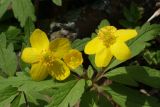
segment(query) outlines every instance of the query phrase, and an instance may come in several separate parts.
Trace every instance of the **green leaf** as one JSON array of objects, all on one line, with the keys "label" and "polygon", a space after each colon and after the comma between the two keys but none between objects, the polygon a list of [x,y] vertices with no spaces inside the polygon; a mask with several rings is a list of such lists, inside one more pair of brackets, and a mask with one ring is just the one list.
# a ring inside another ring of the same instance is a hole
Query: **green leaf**
[{"label": "green leaf", "polygon": [[95,71],[100,71],[102,69],[98,67],[95,65],[95,55],[90,55],[88,56],[90,63],[91,61],[92,66],[97,70]]},{"label": "green leaf", "polygon": [[112,84],[112,85],[104,87],[104,89],[106,93],[111,95],[113,100],[119,105],[122,107],[159,107],[160,105],[159,101],[155,98],[150,96],[146,96],[137,91],[127,87],[120,85],[116,84]]},{"label": "green leaf", "polygon": [[8,86],[9,87],[1,88],[0,91],[0,102],[1,102],[7,99],[13,95],[17,93],[17,88],[16,87]]},{"label": "green leaf", "polygon": [[1,35],[0,33],[0,47],[2,48],[6,48],[6,36],[3,32]]},{"label": "green leaf", "polygon": [[30,36],[34,30],[35,28],[35,26],[32,20],[30,19],[32,18],[28,18],[24,27],[25,36],[24,41],[27,47],[28,46],[29,46],[30,41],[29,40]]},{"label": "green leaf", "polygon": [[[4,45],[0,45],[0,67],[4,73],[5,72],[8,76],[13,76],[15,74],[17,66],[17,60],[16,55],[12,48],[11,47],[5,48],[4,49],[5,43]],[[0,37],[2,35],[3,36],[5,35],[1,34]],[[1,39],[3,40],[2,37]],[[5,42],[5,39],[4,40]]]},{"label": "green leaf", "polygon": [[37,91],[41,91],[45,89],[58,87],[62,85],[62,84],[54,82],[51,78],[51,80],[37,81],[39,82],[31,80],[29,80],[24,82],[23,85],[22,84],[19,88],[19,90],[24,91],[31,91],[32,90]]},{"label": "green leaf", "polygon": [[35,22],[36,18],[34,14],[34,7],[31,1],[32,0],[12,0],[12,6],[14,15],[18,20],[19,21],[21,26],[24,27],[25,24],[28,18],[31,18],[33,22],[34,20]]},{"label": "green leaf", "polygon": [[89,66],[87,70],[87,75],[89,79],[91,79],[94,73],[94,72],[93,68],[89,65]]},{"label": "green leaf", "polygon": [[121,67],[114,69],[111,71],[107,73],[106,74],[105,76],[112,80],[117,82],[120,83],[133,86],[138,86],[137,82],[141,82],[142,83],[150,86],[156,88],[160,88],[160,72],[158,70],[143,66],[128,66],[126,67]]},{"label": "green leaf", "polygon": [[100,96],[99,98],[98,107],[104,107],[104,105],[107,107],[113,107],[111,103],[112,102],[109,102],[107,98],[103,96]]},{"label": "green leaf", "polygon": [[62,0],[52,0],[52,2],[59,6],[62,6]]},{"label": "green leaf", "polygon": [[72,70],[73,72],[81,76],[82,76],[84,72],[83,71],[83,65],[81,65],[76,68],[77,69]]},{"label": "green leaf", "polygon": [[12,95],[8,98],[1,102],[0,103],[0,107],[10,107],[10,104],[14,99],[17,95],[18,94],[13,94],[15,95]]},{"label": "green leaf", "polygon": [[[20,75],[19,73],[18,77],[15,76],[11,77],[13,76],[6,78],[4,78],[0,80],[1,87],[5,87],[9,86],[18,87],[22,86],[26,81],[31,81],[31,78],[28,76],[24,76],[27,74],[24,73]],[[28,88],[28,87],[27,86],[27,88]]]},{"label": "green leaf", "polygon": [[51,79],[52,80],[37,81],[32,80],[29,75],[28,72],[19,72],[21,73],[17,74],[18,76],[11,77],[3,79],[0,80],[1,87],[5,87],[10,86],[10,85],[14,87],[18,87],[19,89],[19,91],[30,91],[32,90],[37,91],[41,91],[45,89],[52,88],[54,88],[64,85],[64,83],[58,83]]},{"label": "green leaf", "polygon": [[36,91],[32,90],[28,91],[26,91],[24,92],[28,101],[28,102],[32,103],[36,105],[40,105],[39,104],[38,100],[43,100],[44,102],[45,98],[45,95],[43,95]]},{"label": "green leaf", "polygon": [[99,29],[105,26],[109,26],[110,24],[108,20],[107,19],[103,19],[100,23],[98,27],[98,29]]},{"label": "green leaf", "polygon": [[90,39],[91,38],[85,38],[81,39],[75,39],[77,40],[73,41],[72,46],[72,48],[76,49],[80,51],[83,51],[86,44]]},{"label": "green leaf", "polygon": [[[155,38],[160,32],[160,26],[159,24],[155,24],[149,25],[151,24],[147,23],[145,24],[139,29],[137,29],[138,35],[133,39],[128,42],[128,45],[131,50],[132,54],[131,58],[135,57],[137,55],[145,49],[147,42]],[[113,68],[114,67],[120,64],[121,63],[123,62],[121,61],[119,61],[115,59],[113,59],[111,63],[108,67],[107,69]]]},{"label": "green leaf", "polygon": [[11,4],[11,0],[0,0],[0,19],[2,17],[7,10],[10,4]]},{"label": "green leaf", "polygon": [[18,37],[21,32],[22,31],[18,28],[14,26],[9,26],[6,32],[5,33],[7,40],[8,43],[13,43],[17,42],[20,38],[21,37]]},{"label": "green leaf", "polygon": [[71,107],[76,104],[76,103],[80,98],[82,95],[84,91],[85,82],[82,78],[81,80],[75,80],[67,82],[64,86],[60,87],[58,87],[58,88],[55,92],[53,96],[53,100],[52,101],[47,107],[66,107],[70,106]]},{"label": "green leaf", "polygon": [[21,94],[18,94],[11,103],[11,107],[19,107],[20,100],[21,98]]},{"label": "green leaf", "polygon": [[109,101],[107,100],[108,99],[103,96],[93,91],[88,91],[90,92],[85,92],[82,97],[81,99],[80,106],[81,107],[104,107],[105,104],[105,107],[113,107]]},{"label": "green leaf", "polygon": [[4,32],[6,36],[7,40],[7,45],[11,43],[14,45],[15,50],[19,50],[21,48],[22,36],[20,35],[21,31],[22,30],[14,26],[9,26],[6,32]]},{"label": "green leaf", "polygon": [[80,104],[80,107],[99,107],[97,106],[98,98],[97,93],[93,91],[88,91],[90,92],[85,92],[82,96]]}]

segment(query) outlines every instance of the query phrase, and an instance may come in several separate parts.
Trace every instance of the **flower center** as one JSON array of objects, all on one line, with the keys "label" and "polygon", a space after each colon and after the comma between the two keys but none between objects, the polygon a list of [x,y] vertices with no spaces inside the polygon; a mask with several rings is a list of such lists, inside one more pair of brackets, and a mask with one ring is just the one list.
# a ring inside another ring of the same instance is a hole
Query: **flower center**
[{"label": "flower center", "polygon": [[41,54],[42,54],[40,60],[40,62],[41,60],[43,64],[48,67],[52,66],[54,61],[55,61],[56,57],[55,58],[54,53],[49,51],[43,50]]},{"label": "flower center", "polygon": [[103,41],[104,45],[108,48],[113,44],[114,44],[116,40],[115,33],[117,29],[113,26],[107,26],[102,28],[101,28],[98,33],[98,37]]}]

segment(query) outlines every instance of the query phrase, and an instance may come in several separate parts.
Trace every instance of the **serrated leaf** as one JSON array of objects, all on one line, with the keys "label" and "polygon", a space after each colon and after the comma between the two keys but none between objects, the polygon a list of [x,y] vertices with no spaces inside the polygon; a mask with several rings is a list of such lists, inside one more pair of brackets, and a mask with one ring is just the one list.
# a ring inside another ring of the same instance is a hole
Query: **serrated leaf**
[{"label": "serrated leaf", "polygon": [[92,91],[88,91],[90,92],[85,92],[82,97],[81,99],[80,106],[81,107],[105,107],[103,106],[108,107],[113,107],[109,101],[108,101],[106,97],[105,99],[105,97],[101,95],[96,92]]},{"label": "serrated leaf", "polygon": [[36,18],[34,14],[34,7],[31,1],[32,0],[12,0],[12,6],[14,15],[18,20],[19,21],[21,26],[24,27],[25,24],[28,18],[31,18],[33,22],[34,20],[35,22]]},{"label": "serrated leaf", "polygon": [[19,89],[19,91],[29,91],[33,90],[35,91],[39,91],[50,88],[54,88],[59,87],[65,84],[63,83],[58,83],[51,79],[52,80],[47,80],[41,81],[37,82],[39,81],[33,81],[29,75],[28,72],[22,72],[17,75],[19,76],[14,77],[16,76],[12,77],[6,78],[0,80],[1,87],[5,87],[9,86],[18,87]]},{"label": "serrated leaf", "polygon": [[[17,66],[17,58],[15,53],[10,47],[6,48],[3,47],[6,45],[0,45],[0,67],[4,73],[5,73],[9,76],[13,76],[15,74]],[[3,40],[2,37],[1,39]]]},{"label": "serrated leaf", "polygon": [[98,100],[98,96],[97,96],[96,92],[92,91],[88,91],[90,92],[85,92],[82,96],[80,104],[80,107],[98,107],[97,104]]},{"label": "serrated leaf", "polygon": [[87,70],[87,75],[89,79],[91,79],[94,73],[94,72],[93,68],[89,65],[89,66]]},{"label": "serrated leaf", "polygon": [[0,19],[2,17],[7,10],[10,4],[11,4],[11,0],[0,0]]},{"label": "serrated leaf", "polygon": [[22,36],[20,35],[21,31],[20,29],[14,26],[9,26],[7,30],[7,31],[4,32],[6,36],[7,41],[7,45],[12,43],[14,46],[15,50],[19,50],[21,47],[21,45],[20,45],[22,41]]},{"label": "serrated leaf", "polygon": [[160,105],[159,101],[155,98],[150,96],[147,96],[143,95],[139,92],[130,88],[120,85],[116,84],[112,84],[112,85],[104,87],[104,89],[106,93],[111,95],[113,100],[119,105],[122,107],[159,107]]},{"label": "serrated leaf", "polygon": [[121,67],[114,69],[111,71],[107,73],[106,74],[105,76],[112,80],[117,82],[120,83],[133,86],[138,86],[137,82],[140,82],[149,86],[156,88],[160,88],[160,72],[158,70],[143,66],[129,66],[125,67]]},{"label": "serrated leaf", "polygon": [[[159,24],[155,24],[149,25],[151,24],[147,23],[145,24],[139,29],[137,29],[138,33],[138,35],[133,39],[128,42],[128,45],[131,50],[132,54],[131,58],[135,57],[137,55],[141,52],[143,51],[146,46],[147,42],[155,38],[160,32],[160,26]],[[107,69],[113,68],[114,67],[120,64],[121,63],[123,62],[121,61],[119,61],[115,59],[113,59],[111,63],[108,67]]]},{"label": "serrated leaf", "polygon": [[1,33],[0,36],[0,47],[2,48],[6,48],[6,35],[3,33]]},{"label": "serrated leaf", "polygon": [[83,51],[86,44],[90,39],[91,38],[85,38],[81,39],[75,39],[77,40],[73,41],[72,46],[72,48],[76,49],[80,51]]},{"label": "serrated leaf", "polygon": [[26,80],[23,84],[23,86],[22,84],[19,88],[19,90],[24,91],[31,91],[32,90],[37,91],[41,91],[45,89],[58,87],[64,84],[57,83],[52,80],[47,80],[36,82],[38,81],[28,80],[27,82]]},{"label": "serrated leaf", "polygon": [[62,6],[62,0],[52,0],[52,2],[59,6]]},{"label": "serrated leaf", "polygon": [[17,93],[17,88],[16,87],[8,86],[9,87],[1,88],[0,91],[0,102],[1,102],[9,98],[13,95]]},{"label": "serrated leaf", "polygon": [[99,99],[98,103],[98,107],[104,107],[104,105],[107,107],[115,107],[113,106],[112,106],[111,102],[109,102],[107,98],[103,96],[100,96]]},{"label": "serrated leaf", "polygon": [[7,40],[8,43],[13,43],[20,39],[20,37],[16,37],[20,34],[21,30],[20,29],[14,26],[9,26],[6,32],[5,33]]},{"label": "serrated leaf", "polygon": [[1,102],[0,103],[0,107],[10,107],[10,104],[17,95],[18,94],[13,94],[15,95],[12,95],[8,98]]},{"label": "serrated leaf", "polygon": [[18,94],[11,103],[11,107],[19,107],[20,100],[21,98],[21,94]]},{"label": "serrated leaf", "polygon": [[26,75],[24,72],[22,76],[22,74],[17,77],[16,76],[12,76],[7,78],[4,78],[0,80],[1,87],[5,87],[10,86],[17,87],[21,86],[27,81],[31,81],[31,78],[28,76],[24,76]]},{"label": "serrated leaf", "polygon": [[39,105],[38,100],[45,100],[45,95],[43,95],[36,91],[32,90],[28,91],[26,91],[24,92],[28,101],[28,102],[32,103],[36,105]]},{"label": "serrated leaf", "polygon": [[109,26],[110,24],[108,20],[107,19],[103,19],[100,23],[98,27],[98,29],[99,29],[105,26]]},{"label": "serrated leaf", "polygon": [[56,90],[54,96],[53,94],[53,98],[52,102],[46,107],[66,107],[70,106],[71,107],[79,100],[82,95],[84,91],[85,82],[82,78],[81,80],[75,80],[67,82],[64,86],[60,87]]}]

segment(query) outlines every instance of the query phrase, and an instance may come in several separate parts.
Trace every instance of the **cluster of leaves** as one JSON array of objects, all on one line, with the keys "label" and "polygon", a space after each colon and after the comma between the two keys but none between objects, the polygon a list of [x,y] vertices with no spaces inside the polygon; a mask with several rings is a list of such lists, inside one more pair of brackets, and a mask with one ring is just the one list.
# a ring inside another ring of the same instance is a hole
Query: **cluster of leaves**
[{"label": "cluster of leaves", "polygon": [[132,4],[131,3],[130,8],[123,7],[123,14],[125,18],[126,19],[121,19],[119,22],[123,27],[130,28],[130,27],[133,28],[140,25],[141,23],[140,24],[140,20],[142,17],[142,13],[144,13],[140,11],[143,11],[139,9],[137,5],[137,3],[136,5],[133,1]]},{"label": "cluster of leaves", "polygon": [[[0,15],[0,19],[6,12],[6,11],[10,9],[10,7],[13,11],[15,19],[16,17],[20,23],[21,26],[24,27],[26,22],[29,17],[33,22],[36,21],[35,10],[31,0],[0,0],[0,12],[1,10]],[[54,3],[59,6],[63,5],[62,4],[62,0],[52,0],[53,2]]]},{"label": "cluster of leaves", "polygon": [[[94,55],[87,56],[90,62],[88,67],[86,70],[82,65],[74,71],[72,73],[70,77],[66,80],[61,82],[51,79],[50,77],[45,80],[37,82],[32,80],[28,74],[29,66],[21,62],[19,58],[19,53],[23,47],[30,45],[28,41],[31,33],[35,28],[34,23],[33,23],[36,19],[34,13],[34,7],[31,0],[0,0],[0,17],[2,17],[7,10],[9,5],[12,7],[14,15],[19,21],[23,29],[18,28],[14,26],[10,26],[5,31],[0,33],[0,95],[0,107],[8,107],[6,106],[15,107],[37,107],[41,106],[50,107],[71,107],[75,106],[84,107],[112,107],[116,106],[127,107],[159,107],[160,103],[158,99],[150,94],[149,92],[143,93],[140,92],[141,89],[140,86],[143,85],[150,87],[150,88],[160,90],[160,74],[159,70],[150,67],[144,66],[134,65],[126,65],[121,61],[119,61],[113,58],[109,65],[105,68],[96,68],[94,61]],[[136,27],[137,33],[138,31],[138,36],[127,43],[132,52],[132,59],[138,55],[144,51],[149,41],[153,40],[159,34],[160,30],[160,24],[155,24],[146,23],[140,27]],[[72,42],[72,48],[83,51],[86,43],[90,40],[95,37],[96,33],[93,33],[91,38],[76,39],[76,40]],[[107,19],[102,20],[95,32],[99,29],[110,24]],[[134,6],[129,10],[135,12],[137,15],[130,17],[131,18],[137,18],[138,14]],[[51,0],[58,5],[62,4],[62,0]],[[157,53],[153,56],[159,57]],[[130,18],[126,14],[126,18]],[[131,13],[129,11],[125,14]],[[152,56],[149,60],[153,59]]]}]

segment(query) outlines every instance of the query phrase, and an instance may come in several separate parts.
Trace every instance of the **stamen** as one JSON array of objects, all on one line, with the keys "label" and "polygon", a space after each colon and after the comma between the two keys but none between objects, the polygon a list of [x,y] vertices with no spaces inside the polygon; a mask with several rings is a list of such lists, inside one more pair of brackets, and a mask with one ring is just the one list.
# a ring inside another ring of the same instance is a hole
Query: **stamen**
[{"label": "stamen", "polygon": [[41,57],[42,56],[40,59],[40,60],[45,66],[50,67],[52,66],[54,61],[55,61],[55,57],[53,52],[45,52],[45,54],[43,50]]},{"label": "stamen", "polygon": [[104,44],[107,48],[110,47],[114,42],[115,44],[116,38],[115,36],[116,28],[112,26],[107,26],[102,28],[101,28],[98,33],[98,37],[103,41]]}]

